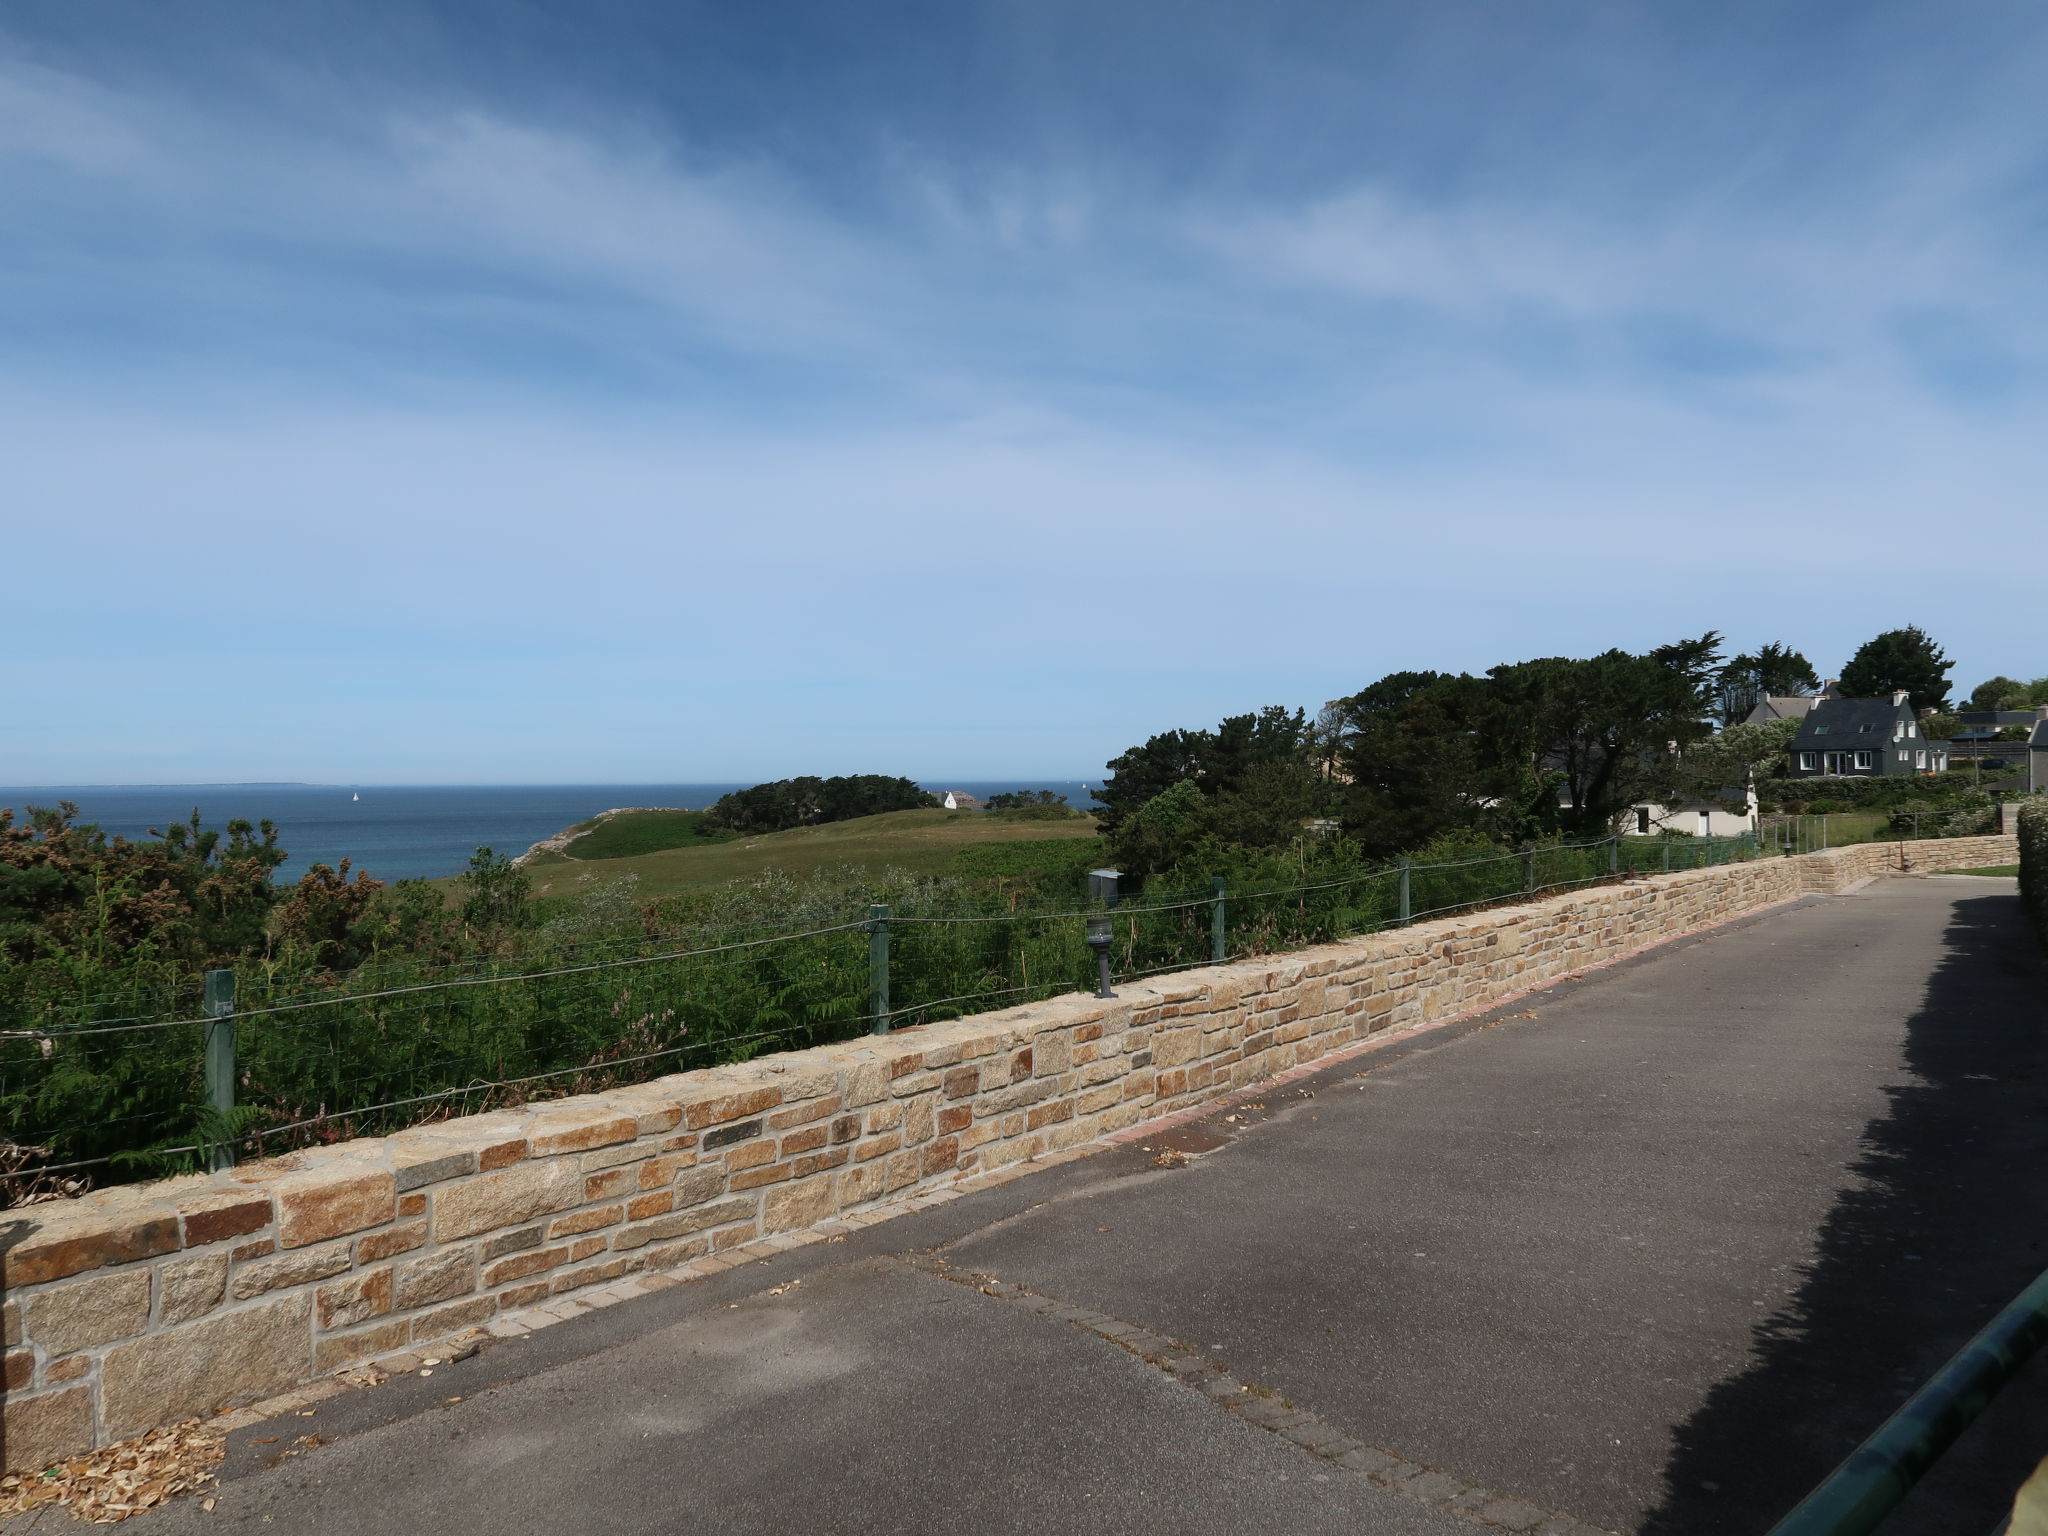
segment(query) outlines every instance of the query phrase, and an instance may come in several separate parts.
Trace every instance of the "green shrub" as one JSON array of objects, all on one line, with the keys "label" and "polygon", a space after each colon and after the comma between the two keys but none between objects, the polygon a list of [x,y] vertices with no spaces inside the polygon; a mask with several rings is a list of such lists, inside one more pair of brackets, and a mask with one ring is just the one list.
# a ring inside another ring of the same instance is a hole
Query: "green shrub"
[{"label": "green shrub", "polygon": [[2022,903],[2029,914],[2044,945],[2048,945],[2048,798],[2031,797],[2019,812],[2019,884]]},{"label": "green shrub", "polygon": [[[1897,777],[1848,777],[1819,780],[1778,778],[1761,781],[1756,789],[1761,802],[1779,805],[1787,814],[1798,814],[1797,806],[1817,793],[1835,810],[1864,810],[1881,811],[1940,803],[1962,792],[1986,792],[1995,798],[2009,798],[2019,790],[2016,784],[1994,774],[1981,777],[1969,770],[1952,770],[1943,773]],[[1820,814],[1817,800],[1804,805],[1808,814]]]},{"label": "green shrub", "polygon": [[[1103,842],[1086,837],[986,844],[959,852],[964,874],[939,877],[831,869],[802,880],[780,873],[641,906],[631,879],[605,879],[601,863],[556,907],[540,913],[524,900],[521,871],[481,849],[463,888],[475,924],[462,931],[441,892],[423,885],[389,887],[345,937],[374,917],[391,943],[351,970],[308,966],[309,950],[237,960],[238,1110],[228,1118],[204,1108],[199,983],[188,963],[139,951],[101,961],[71,950],[0,964],[0,1140],[30,1149],[43,1166],[93,1160],[96,1183],[179,1171],[198,1162],[190,1146],[230,1139],[246,1154],[397,1130],[418,1120],[612,1086],[864,1034],[871,1028],[868,906],[889,907],[891,1022],[903,1028],[1094,986],[1081,875],[1102,860]],[[1214,863],[1182,865],[1146,880],[1114,913],[1112,968],[1123,979],[1210,963],[1220,877],[1226,955],[1275,953],[1386,926],[1400,917],[1400,865],[1364,862],[1339,838],[1305,838],[1289,850],[1221,849]],[[1638,838],[1508,848],[1462,832],[1419,849],[1408,876],[1413,919],[1602,882],[1618,871],[1696,868],[1752,855],[1746,839]],[[337,876],[298,895],[338,909],[355,891]]]}]

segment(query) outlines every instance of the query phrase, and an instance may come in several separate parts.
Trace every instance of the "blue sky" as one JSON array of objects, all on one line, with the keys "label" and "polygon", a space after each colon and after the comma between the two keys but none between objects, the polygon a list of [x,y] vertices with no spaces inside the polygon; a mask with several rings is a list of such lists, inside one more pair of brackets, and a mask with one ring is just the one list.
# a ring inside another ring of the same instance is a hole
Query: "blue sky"
[{"label": "blue sky", "polygon": [[1739,646],[1786,640],[1830,673],[1876,629],[1920,622],[1958,659],[1957,681],[2045,673],[2048,271],[2048,13],[2033,5],[1065,4],[295,3],[13,0],[0,17],[0,647],[9,660],[0,783],[286,779],[352,782],[690,781],[868,770],[957,777],[1084,775],[1145,734],[1275,702],[1315,705],[1399,667],[1452,669],[1723,631]]}]

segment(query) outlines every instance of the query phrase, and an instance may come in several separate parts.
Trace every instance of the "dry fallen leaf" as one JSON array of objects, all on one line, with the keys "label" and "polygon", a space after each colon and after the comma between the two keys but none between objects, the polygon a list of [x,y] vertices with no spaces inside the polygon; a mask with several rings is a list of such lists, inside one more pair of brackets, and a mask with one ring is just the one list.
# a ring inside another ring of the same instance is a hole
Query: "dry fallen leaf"
[{"label": "dry fallen leaf", "polygon": [[9,1475],[0,1479],[0,1518],[57,1504],[68,1508],[78,1518],[95,1523],[112,1523],[157,1505],[178,1494],[192,1492],[212,1482],[212,1468],[224,1457],[223,1435],[189,1420],[70,1460],[35,1476]]},{"label": "dry fallen leaf", "polygon": [[1189,1155],[1176,1150],[1169,1149],[1161,1152],[1152,1160],[1155,1166],[1167,1168],[1179,1168],[1185,1166],[1190,1160]]}]

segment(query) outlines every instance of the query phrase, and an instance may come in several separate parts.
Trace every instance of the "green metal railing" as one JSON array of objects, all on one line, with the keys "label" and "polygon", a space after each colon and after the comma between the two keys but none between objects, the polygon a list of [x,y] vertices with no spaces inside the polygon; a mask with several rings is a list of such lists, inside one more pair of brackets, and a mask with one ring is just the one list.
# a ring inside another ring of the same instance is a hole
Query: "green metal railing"
[{"label": "green metal railing", "polygon": [[[0,1017],[0,1140],[40,1151],[25,1175],[104,1166],[142,1178],[341,1135],[385,1133],[436,1115],[468,1112],[538,1094],[592,1092],[657,1075],[1020,1004],[1097,984],[1086,935],[1092,917],[1100,937],[1104,903],[1016,909],[997,902],[936,908],[879,905],[818,913],[813,924],[695,931],[427,969],[396,962],[324,978],[221,969],[162,992],[70,999]],[[1754,838],[1609,837],[1426,863],[1408,860],[1328,871],[1294,884],[1234,889],[1217,877],[1186,890],[1153,884],[1109,908],[1111,975],[1118,982],[1299,947],[1649,872],[1712,866],[1756,856]]]},{"label": "green metal railing", "polygon": [[1864,1536],[1879,1525],[2048,1340],[2048,1272],[2022,1292],[1773,1529],[1769,1536]]}]

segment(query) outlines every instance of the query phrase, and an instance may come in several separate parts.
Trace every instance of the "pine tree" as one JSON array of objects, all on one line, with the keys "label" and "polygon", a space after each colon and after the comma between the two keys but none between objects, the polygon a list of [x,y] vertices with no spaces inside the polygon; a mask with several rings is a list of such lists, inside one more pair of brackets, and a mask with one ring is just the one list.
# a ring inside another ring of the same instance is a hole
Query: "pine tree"
[{"label": "pine tree", "polygon": [[1879,634],[1859,648],[1841,674],[1838,691],[1848,697],[1875,697],[1902,689],[1908,693],[1915,709],[1946,709],[1950,686],[1946,675],[1954,667],[1934,641],[1916,625]]}]

